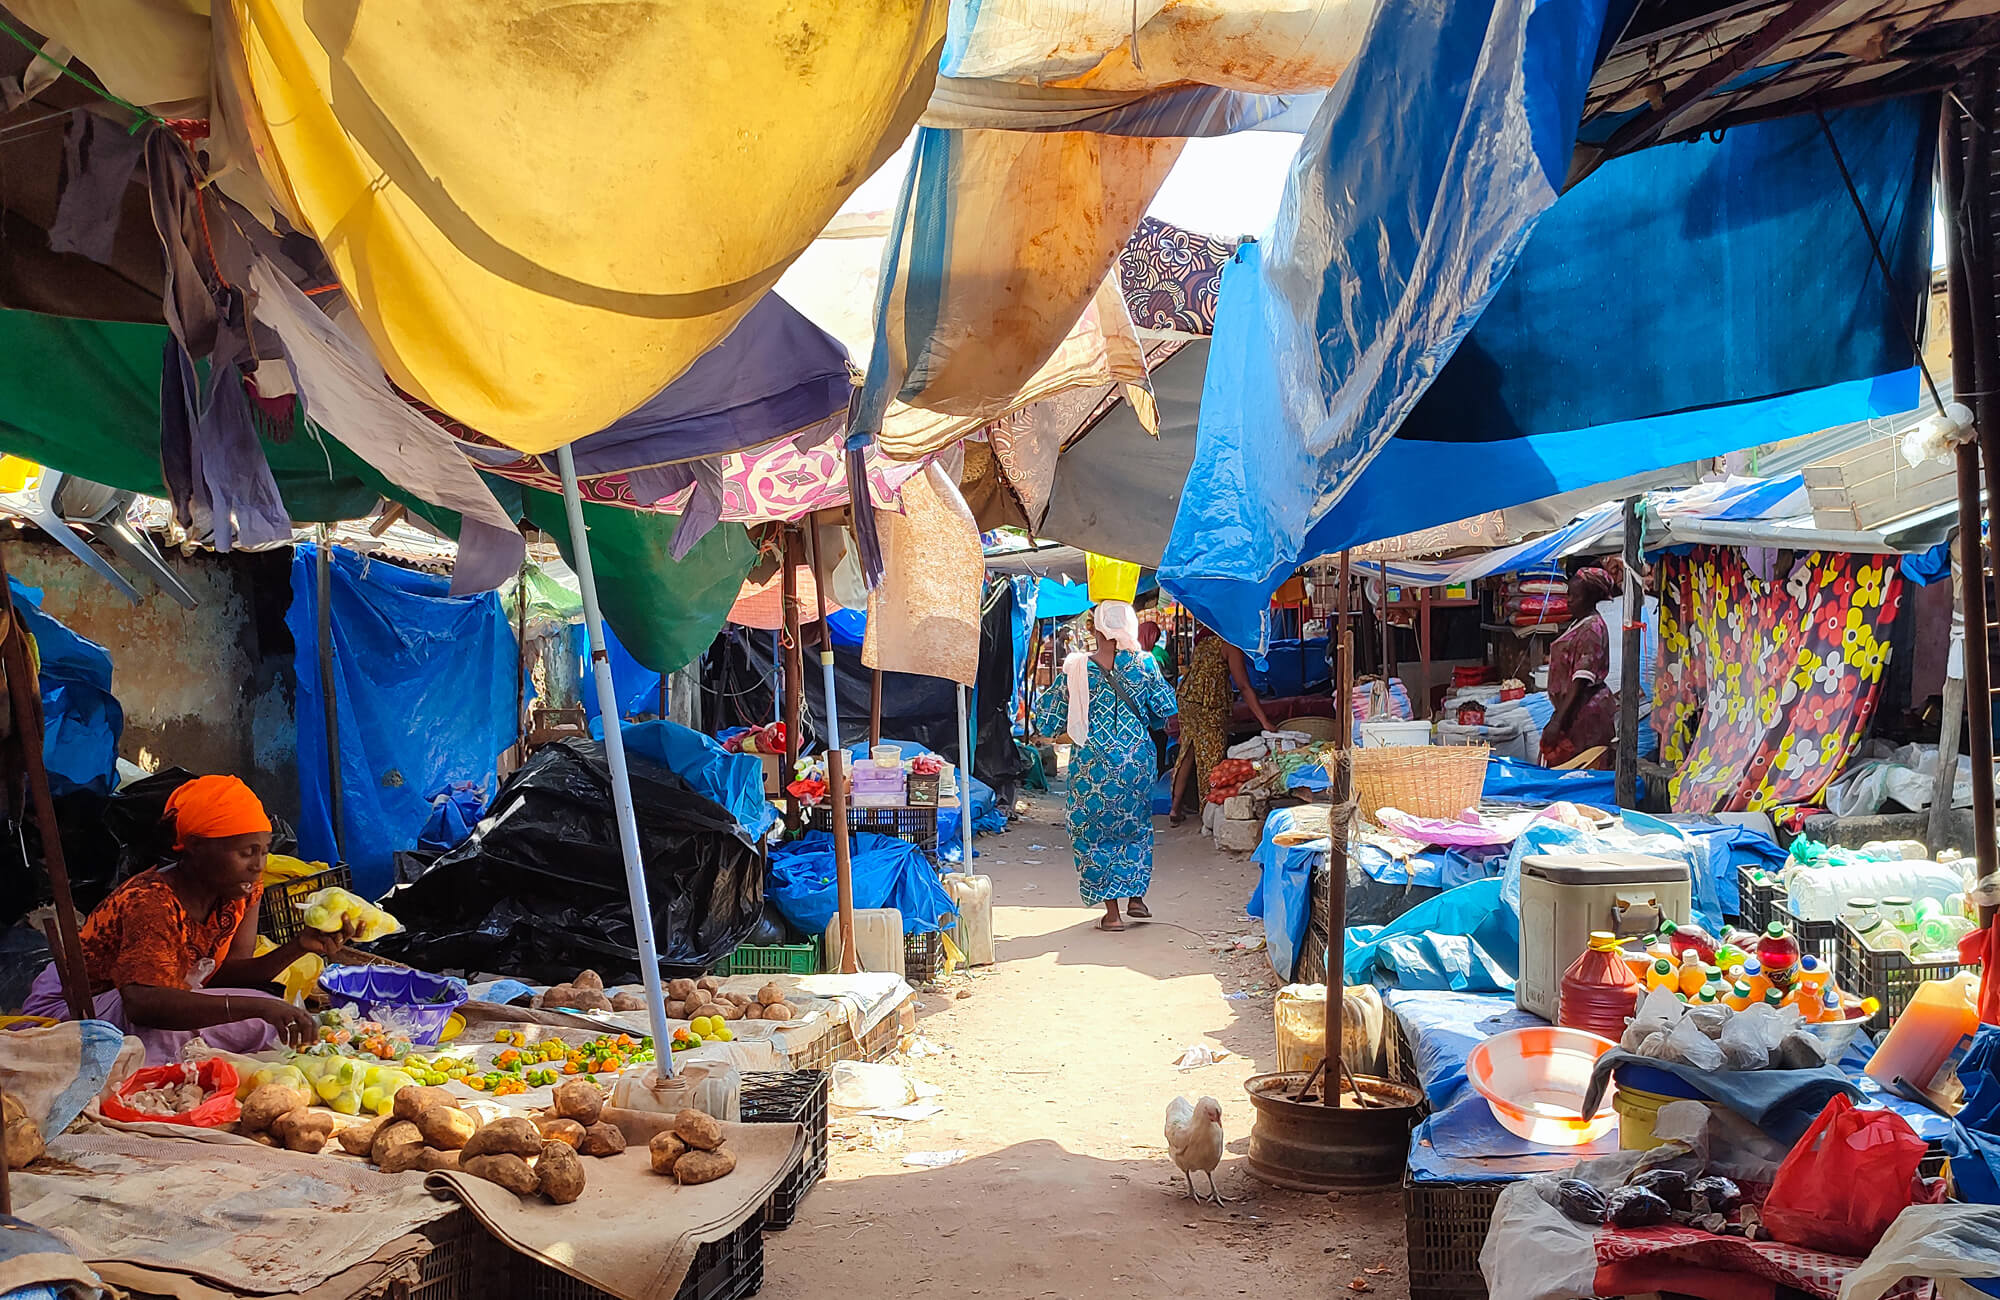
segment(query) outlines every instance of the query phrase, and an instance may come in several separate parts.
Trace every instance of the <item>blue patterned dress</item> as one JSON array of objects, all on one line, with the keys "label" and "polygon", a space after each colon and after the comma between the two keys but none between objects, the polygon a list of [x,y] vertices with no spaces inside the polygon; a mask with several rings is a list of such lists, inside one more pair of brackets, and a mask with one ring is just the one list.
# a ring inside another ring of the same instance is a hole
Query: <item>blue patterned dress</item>
[{"label": "blue patterned dress", "polygon": [[[1176,713],[1176,699],[1149,656],[1120,651],[1114,660],[1129,698],[1144,716],[1139,718],[1117,698],[1097,661],[1088,664],[1089,700],[1088,743],[1072,754],[1068,777],[1067,812],[1082,900],[1087,904],[1144,896],[1150,884],[1153,862],[1152,788],[1156,778],[1155,751],[1149,734]],[[1044,736],[1058,736],[1067,731],[1068,691],[1061,675],[1037,703],[1036,728]]]}]

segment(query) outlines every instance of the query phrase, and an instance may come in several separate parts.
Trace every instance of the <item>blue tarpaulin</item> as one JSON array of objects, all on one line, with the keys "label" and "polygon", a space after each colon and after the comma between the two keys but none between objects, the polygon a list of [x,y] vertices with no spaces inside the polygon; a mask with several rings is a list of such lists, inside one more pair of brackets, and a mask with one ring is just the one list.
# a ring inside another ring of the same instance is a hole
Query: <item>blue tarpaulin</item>
[{"label": "blue tarpaulin", "polygon": [[43,756],[52,795],[88,790],[107,796],[117,788],[117,749],[124,719],[121,707],[112,693],[112,662],[105,648],[74,633],[41,610],[42,593],[10,577],[13,608],[35,643],[44,727]]},{"label": "blue tarpaulin", "polygon": [[[662,710],[661,687],[662,675],[638,662],[617,638],[607,622],[604,626],[606,646],[621,718],[628,721],[638,717],[660,717]],[[596,678],[591,658],[585,625],[577,624],[571,627],[570,634],[581,669],[581,700],[589,719],[600,719]]]},{"label": "blue tarpaulin", "polygon": [[[927,933],[939,929],[937,918],[958,913],[956,907],[939,882],[937,873],[922,850],[902,840],[863,832],[853,837],[850,868],[856,908],[895,908],[902,914],[905,933]],[[826,832],[810,831],[799,838],[771,850],[766,896],[801,935],[824,934],[837,912],[834,839]]]},{"label": "blue tarpaulin", "polygon": [[[757,756],[727,751],[720,742],[668,720],[624,724],[621,731],[627,750],[657,762],[688,783],[693,790],[729,811],[748,838],[760,842],[782,818],[764,794],[763,764]],[[592,729],[601,739],[601,722]]]},{"label": "blue tarpaulin", "polygon": [[418,834],[417,845],[419,850],[435,853],[447,852],[468,838],[484,810],[487,795],[480,787],[469,782],[458,782],[432,796],[430,816]]},{"label": "blue tarpaulin", "polygon": [[[1464,107],[1469,91],[1502,96],[1526,122],[1575,122],[1571,91],[1589,71],[1586,4],[1537,5],[1519,42],[1486,50],[1496,83],[1445,86],[1467,41],[1499,32],[1524,5],[1436,6],[1436,18],[1413,16],[1414,0],[1385,3],[1360,57],[1313,127],[1269,249],[1247,245],[1226,272],[1201,413],[1198,453],[1161,569],[1166,588],[1238,644],[1257,644],[1266,597],[1304,558],[1753,443],[1906,409],[1917,399],[1899,303],[1917,297],[1928,273],[1933,106],[1915,99],[1846,110],[1828,118],[1893,272],[1885,287],[1816,120],[1799,117],[1735,128],[1722,139],[1649,149],[1607,163],[1534,220],[1549,198],[1527,169],[1508,175],[1523,184],[1464,184],[1465,157],[1495,139],[1483,114],[1408,110],[1431,99]],[[1564,132],[1513,132],[1559,179],[1570,155]],[[1354,140],[1402,142],[1387,155]]]},{"label": "blue tarpaulin", "polygon": [[[394,882],[393,854],[413,847],[431,814],[430,796],[460,780],[493,790],[498,755],[516,741],[515,642],[503,608],[494,593],[452,597],[448,580],[334,548],[331,565],[333,676],[339,731],[344,818],[339,853],[352,869],[357,892],[372,899]],[[336,856],[327,785],[326,736],[317,656],[316,547],[297,546],[292,569],[293,600],[285,619],[295,644],[295,706],[301,795],[300,856],[332,862]]]},{"label": "blue tarpaulin", "polygon": [[1345,980],[1349,985],[1376,982],[1403,988],[1446,989],[1456,992],[1507,992],[1513,989],[1518,968],[1520,938],[1517,911],[1502,896],[1503,881],[1497,878],[1468,883],[1422,902],[1386,926],[1351,927],[1346,931]]}]

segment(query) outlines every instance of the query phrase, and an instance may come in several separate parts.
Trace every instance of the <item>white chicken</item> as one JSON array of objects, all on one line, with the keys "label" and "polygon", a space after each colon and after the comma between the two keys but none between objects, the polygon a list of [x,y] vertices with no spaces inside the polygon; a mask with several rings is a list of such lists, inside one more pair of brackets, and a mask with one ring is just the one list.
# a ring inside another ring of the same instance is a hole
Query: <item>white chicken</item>
[{"label": "white chicken", "polygon": [[[1204,1097],[1194,1103],[1183,1097],[1175,1097],[1167,1106],[1164,1132],[1170,1155],[1187,1180],[1188,1195],[1199,1203],[1211,1198],[1218,1205],[1227,1203],[1215,1188],[1213,1173],[1222,1156],[1225,1139],[1220,1104],[1212,1097]],[[1192,1180],[1193,1171],[1202,1171],[1207,1177],[1209,1188],[1208,1199],[1196,1193]]]}]

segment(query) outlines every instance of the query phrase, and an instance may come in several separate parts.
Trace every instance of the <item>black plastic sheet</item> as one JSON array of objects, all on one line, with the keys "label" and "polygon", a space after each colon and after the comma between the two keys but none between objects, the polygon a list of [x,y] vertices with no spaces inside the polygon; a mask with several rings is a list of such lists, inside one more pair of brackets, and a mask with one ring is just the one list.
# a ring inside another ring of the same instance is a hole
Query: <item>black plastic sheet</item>
[{"label": "black plastic sheet", "polygon": [[[502,786],[487,815],[468,840],[439,858],[413,882],[393,889],[382,903],[407,929],[374,945],[376,952],[424,969],[504,974],[539,982],[563,982],[588,967],[614,983],[638,979],[636,941],[602,743],[568,740],[539,751]],[[642,857],[662,968],[669,975],[703,971],[744,942],[763,917],[764,860],[724,808],[696,793],[666,768],[632,754],[629,765]]]}]

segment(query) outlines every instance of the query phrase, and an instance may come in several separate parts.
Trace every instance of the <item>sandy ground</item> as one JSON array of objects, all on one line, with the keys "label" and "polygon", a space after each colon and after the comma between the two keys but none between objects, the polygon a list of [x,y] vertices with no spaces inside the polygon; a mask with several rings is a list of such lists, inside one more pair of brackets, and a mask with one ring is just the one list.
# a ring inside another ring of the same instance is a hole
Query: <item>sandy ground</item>
[{"label": "sandy ground", "polygon": [[[994,878],[997,964],[921,997],[921,1034],[944,1052],[905,1063],[911,1074],[937,1087],[944,1113],[915,1124],[835,1116],[829,1177],[807,1198],[793,1229],[766,1237],[766,1297],[908,1297],[945,1287],[974,1296],[1373,1296],[1407,1300],[1400,1202],[1395,1192],[1334,1198],[1277,1191],[1250,1178],[1245,1159],[1252,1114],[1241,1081],[1274,1063],[1273,982],[1265,955],[1232,951],[1233,939],[1258,932],[1242,912],[1256,868],[1217,851],[1194,828],[1160,829],[1151,904],[1157,919],[1116,934],[1099,932],[1078,898],[1059,794],[1031,796],[1031,810],[1003,836],[980,840],[979,870]],[[1162,1139],[1164,1106],[1177,1093],[1219,1099],[1229,1143],[1216,1183],[1232,1205],[1202,1208],[1189,1201]],[[1185,1045],[1227,1047],[1231,1058],[1184,1074],[1171,1065]],[[905,1166],[905,1154],[962,1150],[965,1159],[938,1170]]]}]

